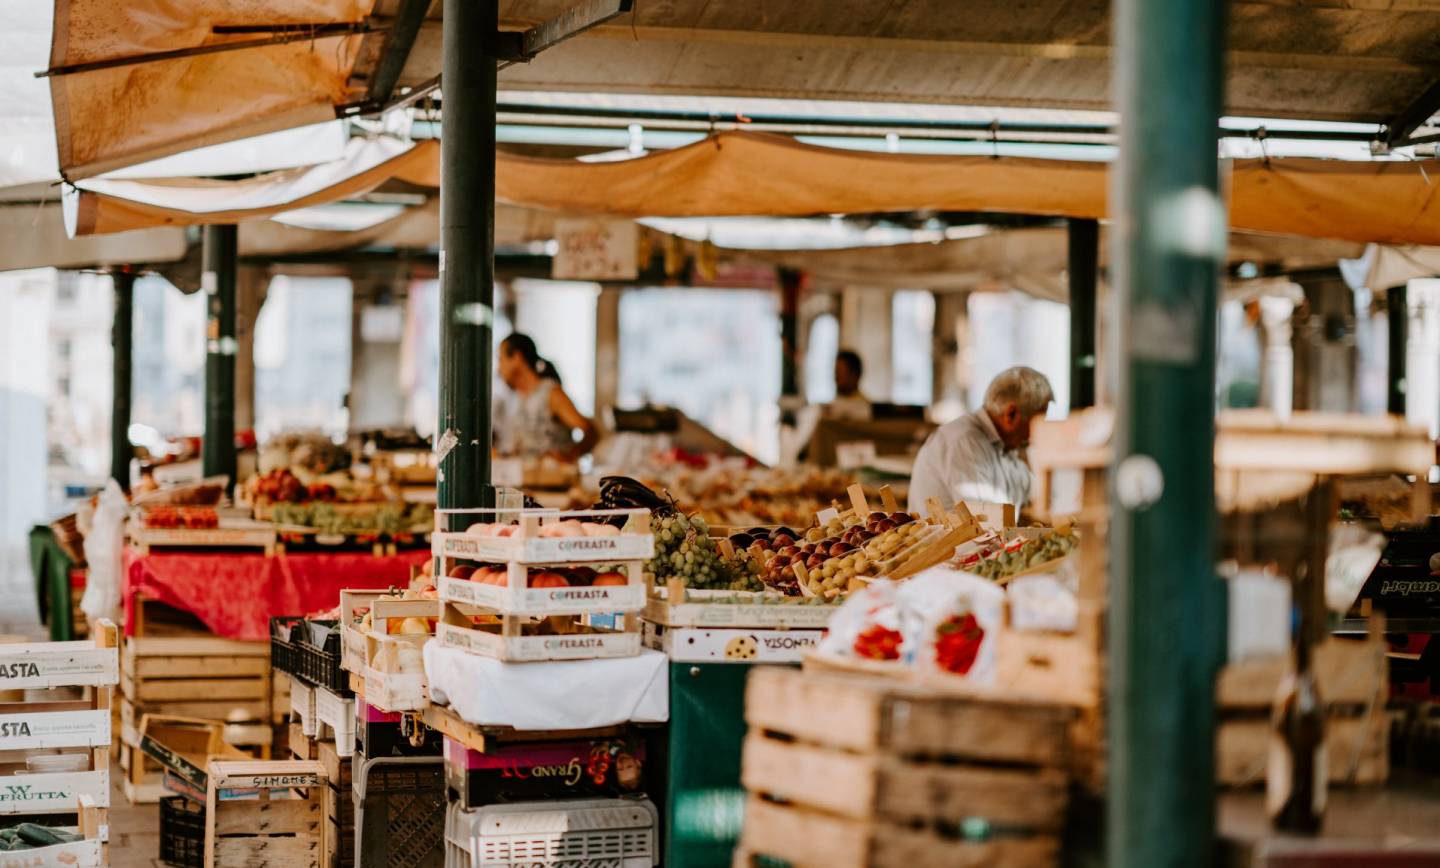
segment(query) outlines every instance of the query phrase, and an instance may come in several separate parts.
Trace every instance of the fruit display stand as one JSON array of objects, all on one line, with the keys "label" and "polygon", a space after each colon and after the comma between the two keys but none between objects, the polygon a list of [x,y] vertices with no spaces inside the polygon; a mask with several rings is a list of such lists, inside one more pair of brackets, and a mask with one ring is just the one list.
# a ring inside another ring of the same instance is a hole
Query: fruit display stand
[{"label": "fruit display stand", "polygon": [[[647,510],[573,512],[511,511],[515,524],[491,523],[471,532],[438,531],[433,543],[440,575],[438,590],[445,609],[434,641],[423,647],[431,702],[422,713],[423,725],[444,735],[449,804],[445,816],[446,865],[516,865],[534,862],[536,853],[565,854],[566,859],[652,865],[658,860],[659,819],[651,803],[641,798],[640,771],[646,751],[627,746],[648,737],[635,725],[662,722],[668,717],[664,656],[640,647],[639,614],[646,602],[643,562],[654,554]],[[525,771],[527,787],[486,794],[488,769]],[[442,513],[440,523],[505,518],[497,513]],[[624,627],[618,633],[579,621],[619,617]],[[553,626],[555,635],[523,635],[536,621]],[[585,519],[614,522],[606,530],[584,529]],[[516,800],[502,805],[489,798],[499,794]],[[491,630],[476,629],[477,612]],[[493,535],[504,526],[507,537]]]},{"label": "fruit display stand", "polygon": [[[439,592],[443,608],[436,636],[441,644],[505,661],[524,662],[634,656],[639,651],[641,636],[638,614],[644,605],[643,561],[654,554],[647,509],[560,512],[541,510],[506,511],[484,510],[440,511],[432,545],[440,569]],[[598,625],[600,614],[624,616],[619,631]],[[581,581],[591,576],[589,584],[574,585],[560,570]],[[448,530],[473,521],[465,531]],[[607,573],[595,574],[595,567],[608,567]]]},{"label": "fruit display stand", "polygon": [[1074,711],[1063,706],[1003,697],[979,699],[908,686],[883,677],[810,673],[760,667],[751,673],[744,712],[751,731],[745,742],[742,779],[749,794],[736,865],[753,865],[763,858],[783,860],[793,865],[856,868],[902,864],[917,866],[984,865],[1005,868],[1042,868],[1059,864],[1060,837],[1067,815],[1069,730]]},{"label": "fruit display stand", "polygon": [[[5,690],[29,692],[30,700],[0,703],[0,747],[7,784],[0,796],[0,814],[12,816],[75,812],[78,798],[91,798],[103,825],[110,795],[109,748],[112,738],[111,690],[118,680],[118,631],[111,621],[96,622],[93,640],[28,644],[0,644],[0,672]],[[68,698],[74,688],[81,688],[83,699]]]}]

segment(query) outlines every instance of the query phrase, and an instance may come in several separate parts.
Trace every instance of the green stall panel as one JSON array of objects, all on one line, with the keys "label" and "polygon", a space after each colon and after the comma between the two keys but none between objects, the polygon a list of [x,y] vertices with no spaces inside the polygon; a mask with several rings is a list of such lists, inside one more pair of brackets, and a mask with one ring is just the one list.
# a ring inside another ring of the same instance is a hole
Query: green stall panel
[{"label": "green stall panel", "polygon": [[665,867],[670,868],[729,868],[743,817],[744,794],[740,784],[741,752],[746,729],[744,718],[744,690],[750,665],[730,663],[671,663],[670,668],[670,723],[666,755],[665,838]]}]

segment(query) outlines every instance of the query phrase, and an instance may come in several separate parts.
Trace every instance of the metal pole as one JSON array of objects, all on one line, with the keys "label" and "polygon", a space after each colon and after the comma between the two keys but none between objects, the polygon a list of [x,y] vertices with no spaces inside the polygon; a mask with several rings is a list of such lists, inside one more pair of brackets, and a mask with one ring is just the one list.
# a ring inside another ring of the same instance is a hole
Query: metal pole
[{"label": "metal pole", "polygon": [[1216,291],[1227,239],[1225,207],[1220,197],[1216,125],[1222,109],[1225,0],[1117,0],[1115,7],[1116,88],[1121,117],[1120,152],[1112,207],[1118,323],[1114,359],[1118,367],[1111,519],[1108,864],[1122,868],[1210,866],[1214,841],[1214,684],[1225,632],[1222,590],[1213,565],[1214,503],[1213,465]]},{"label": "metal pole", "polygon": [[442,148],[440,280],[441,286],[440,341],[441,345],[438,503],[441,508],[477,507],[493,503],[490,488],[492,358],[491,354],[494,295],[494,241],[496,60],[498,53],[498,0],[444,0],[442,79],[444,83],[445,111]]},{"label": "metal pole", "polygon": [[235,363],[238,346],[236,333],[237,227],[232,224],[204,226],[202,288],[206,295],[207,313],[207,344],[205,390],[205,428],[202,446],[202,463],[205,476],[227,475],[232,488],[236,482],[235,417]]},{"label": "metal pole", "polygon": [[782,346],[781,369],[781,403],[798,401],[799,391],[799,337],[798,318],[799,302],[804,276],[802,271],[782,267],[776,272],[781,295],[779,312]]},{"label": "metal pole", "polygon": [[1099,222],[1092,219],[1070,219],[1068,223],[1068,273],[1070,320],[1070,410],[1090,407],[1095,404],[1096,332],[1096,308],[1098,277]]},{"label": "metal pole", "polygon": [[113,385],[111,428],[111,475],[124,491],[130,490],[130,465],[133,453],[128,431],[131,419],[133,307],[133,290],[136,273],[130,266],[122,266],[111,272],[114,295],[114,318],[112,332],[113,365],[112,369]]},{"label": "metal pole", "polygon": [[1407,286],[1403,284],[1387,289],[1388,337],[1387,412],[1404,417],[1407,412],[1407,363],[1409,318],[1408,313]]}]

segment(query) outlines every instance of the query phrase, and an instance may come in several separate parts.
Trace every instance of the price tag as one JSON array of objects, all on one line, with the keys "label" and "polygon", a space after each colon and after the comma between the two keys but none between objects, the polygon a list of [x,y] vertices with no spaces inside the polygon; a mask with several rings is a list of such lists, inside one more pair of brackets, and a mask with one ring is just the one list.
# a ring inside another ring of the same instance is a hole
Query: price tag
[{"label": "price tag", "polygon": [[853,469],[863,467],[872,462],[876,457],[877,453],[875,443],[871,441],[849,441],[835,444],[837,466],[843,469]]},{"label": "price tag", "polygon": [[491,481],[493,485],[517,488],[523,485],[524,477],[523,461],[518,458],[497,458],[492,462],[491,473]]}]

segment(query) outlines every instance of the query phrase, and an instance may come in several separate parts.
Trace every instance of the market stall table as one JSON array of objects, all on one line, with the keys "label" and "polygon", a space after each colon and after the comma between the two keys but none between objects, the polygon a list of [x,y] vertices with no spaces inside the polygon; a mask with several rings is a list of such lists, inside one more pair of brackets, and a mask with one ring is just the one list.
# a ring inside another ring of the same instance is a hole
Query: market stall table
[{"label": "market stall table", "polygon": [[269,640],[268,621],[273,616],[320,611],[336,607],[341,589],[406,587],[411,567],[420,565],[431,555],[423,549],[379,557],[370,552],[299,553],[271,556],[250,552],[153,551],[145,555],[127,547],[124,566],[125,583],[124,596],[126,635],[135,635],[137,595],[194,614],[218,637],[255,641]]}]

